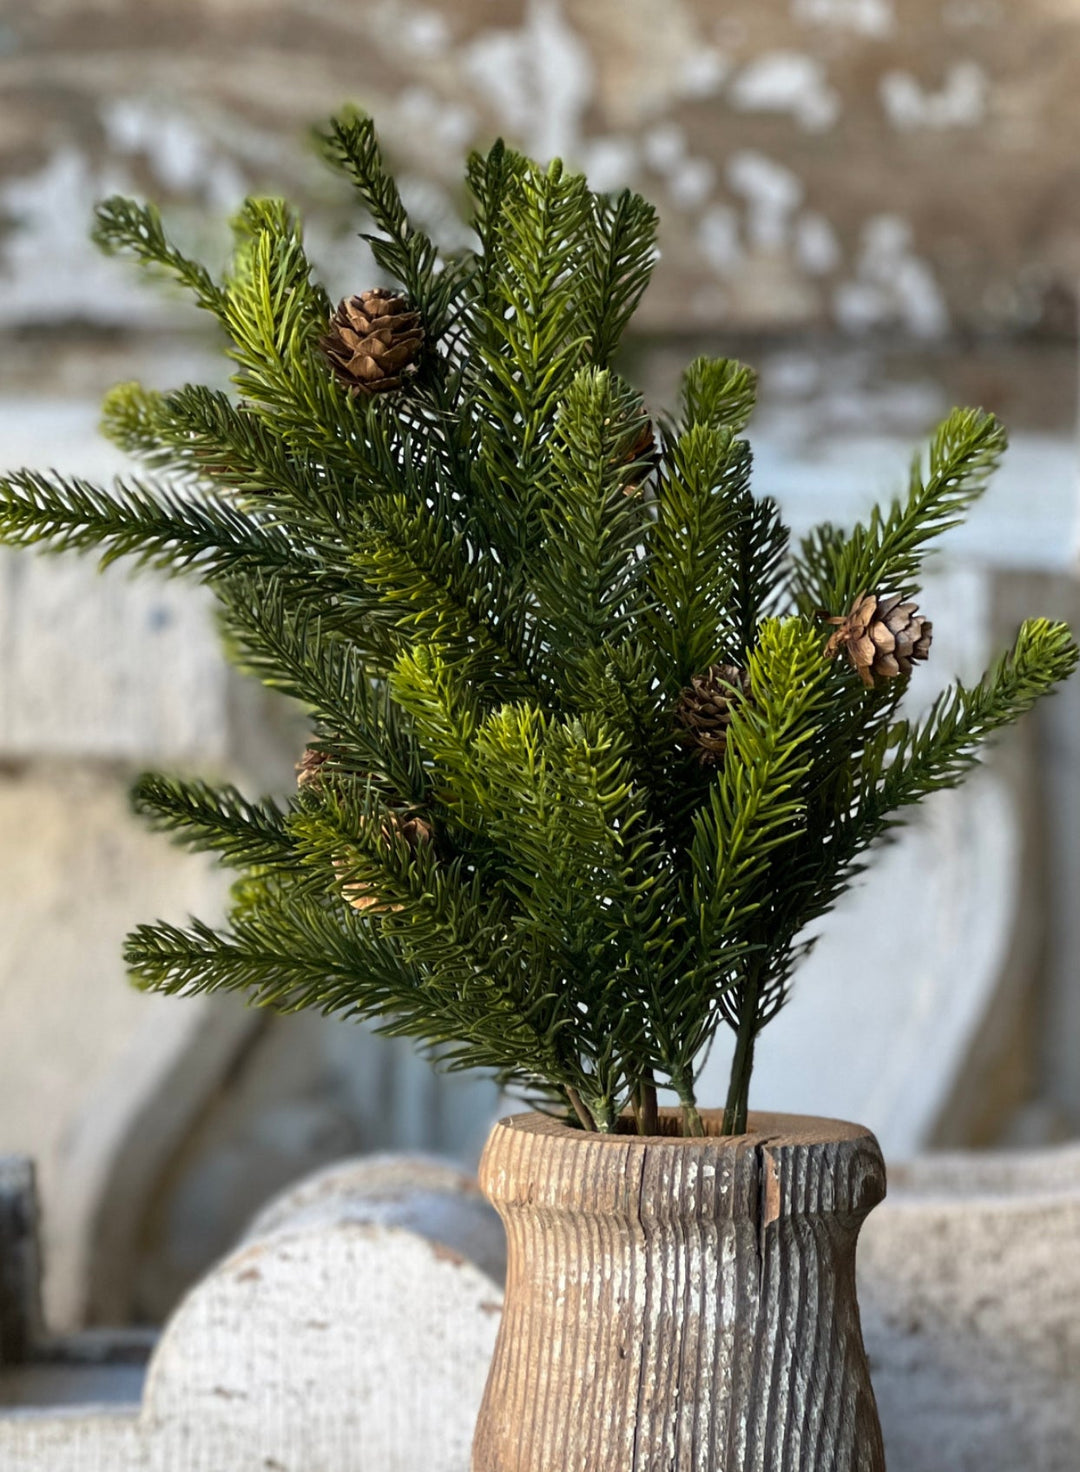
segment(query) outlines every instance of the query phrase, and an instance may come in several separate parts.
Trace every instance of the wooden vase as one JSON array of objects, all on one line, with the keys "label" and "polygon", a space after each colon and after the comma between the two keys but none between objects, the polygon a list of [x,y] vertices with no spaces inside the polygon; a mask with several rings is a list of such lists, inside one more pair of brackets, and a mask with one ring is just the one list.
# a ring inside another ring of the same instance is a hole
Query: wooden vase
[{"label": "wooden vase", "polygon": [[495,1125],[480,1163],[481,1186],[503,1219],[509,1244],[505,1307],[473,1445],[472,1472],[885,1472],[882,1440],[861,1334],[853,1268],[861,1221],[885,1195],[885,1167],[874,1135],[854,1124],[795,1116],[752,1113],[747,1135],[719,1138],[720,1113],[705,1114],[706,1138],[678,1138],[675,1111],[663,1111],[662,1136],[588,1134],[535,1114],[516,1115]]}]

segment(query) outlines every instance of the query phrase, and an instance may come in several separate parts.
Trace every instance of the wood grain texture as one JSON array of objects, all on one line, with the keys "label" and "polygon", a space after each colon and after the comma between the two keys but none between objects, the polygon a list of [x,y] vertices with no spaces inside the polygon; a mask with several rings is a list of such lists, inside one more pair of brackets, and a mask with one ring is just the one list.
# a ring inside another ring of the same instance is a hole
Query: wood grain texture
[{"label": "wood grain texture", "polygon": [[[473,1447],[473,1472],[885,1472],[881,1435],[862,1341],[854,1278],[856,1238],[864,1217],[885,1195],[885,1172],[877,1141],[863,1128],[834,1121],[752,1114],[749,1134],[731,1139],[584,1135],[538,1115],[518,1115],[496,1124],[481,1161],[480,1182],[507,1227],[508,1265],[505,1308]],[[719,1114],[707,1116],[707,1129],[718,1129]]]}]

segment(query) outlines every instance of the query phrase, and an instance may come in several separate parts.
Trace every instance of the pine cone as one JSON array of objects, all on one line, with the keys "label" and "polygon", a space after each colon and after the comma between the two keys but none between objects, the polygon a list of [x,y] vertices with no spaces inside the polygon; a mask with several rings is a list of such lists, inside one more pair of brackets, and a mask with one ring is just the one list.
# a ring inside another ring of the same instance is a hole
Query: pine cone
[{"label": "pine cone", "polygon": [[619,464],[627,466],[637,465],[638,474],[623,487],[624,495],[631,496],[638,491],[642,482],[653,469],[656,443],[654,430],[651,420],[646,418],[641,421],[640,430],[618,458]]},{"label": "pine cone", "polygon": [[326,335],[320,339],[320,345],[337,377],[353,395],[378,393],[400,387],[406,374],[414,370],[423,345],[424,332],[419,313],[410,308],[406,298],[383,288],[377,288],[343,299],[331,320]]},{"label": "pine cone", "polygon": [[299,789],[310,788],[318,793],[323,788],[323,769],[329,757],[327,752],[308,746],[295,768],[297,775],[297,785]]},{"label": "pine cone", "polygon": [[697,747],[698,761],[704,766],[716,766],[722,761],[726,751],[728,730],[731,720],[732,699],[749,695],[749,679],[746,671],[730,664],[716,664],[700,675],[692,677],[690,686],[683,690],[676,708],[676,718],[686,729],[685,743]]},{"label": "pine cone", "polygon": [[[430,842],[433,835],[431,826],[422,818],[415,816],[401,818],[396,815],[391,815],[382,827],[382,837],[388,845],[394,834],[404,839],[413,851]],[[371,911],[375,913],[398,912],[402,907],[398,905],[382,905],[366,883],[353,881],[342,886],[342,895],[353,908],[361,912]],[[345,861],[339,861],[338,869],[346,868]]]},{"label": "pine cone", "polygon": [[932,622],[919,615],[915,602],[901,602],[899,594],[886,597],[871,593],[859,595],[846,616],[829,618],[828,622],[837,627],[826,648],[830,657],[843,651],[866,685],[873,686],[876,677],[889,678],[911,673],[914,662],[927,659],[932,639]]}]

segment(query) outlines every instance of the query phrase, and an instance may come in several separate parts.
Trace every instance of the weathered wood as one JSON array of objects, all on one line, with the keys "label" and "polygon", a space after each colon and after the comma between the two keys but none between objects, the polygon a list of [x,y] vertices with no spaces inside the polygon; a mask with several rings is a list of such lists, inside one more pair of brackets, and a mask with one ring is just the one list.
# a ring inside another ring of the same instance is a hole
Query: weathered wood
[{"label": "weathered wood", "polygon": [[0,1156],[0,1366],[19,1364],[25,1359],[41,1328],[40,1293],[40,1269],[37,1228],[37,1203],[33,1164],[22,1156]]},{"label": "weathered wood", "polygon": [[474,1442],[473,1472],[879,1472],[884,1472],[882,1441],[860,1330],[854,1275],[856,1238],[863,1219],[885,1194],[884,1166],[874,1136],[855,1124],[760,1113],[751,1117],[751,1133],[732,1139],[584,1135],[538,1115],[518,1115],[495,1126],[481,1165],[481,1185],[505,1221],[509,1253],[504,1314]]}]

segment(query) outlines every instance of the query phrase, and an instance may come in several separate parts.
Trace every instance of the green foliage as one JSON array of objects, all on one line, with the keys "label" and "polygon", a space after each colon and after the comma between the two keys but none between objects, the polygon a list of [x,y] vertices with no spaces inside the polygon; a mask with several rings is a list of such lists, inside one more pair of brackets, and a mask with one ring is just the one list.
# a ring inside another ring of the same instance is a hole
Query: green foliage
[{"label": "green foliage", "polygon": [[[557,162],[543,168],[500,144],[467,164],[477,248],[450,257],[410,221],[367,117],[347,113],[321,139],[325,153],[358,190],[378,268],[412,299],[427,332],[418,369],[398,391],[353,399],[333,377],[319,347],[332,307],[308,264],[299,222],[281,201],[251,199],[234,222],[235,256],[220,282],[174,247],[153,207],[110,199],[97,211],[99,243],[181,283],[222,326],[237,394],[190,385],[163,393],[122,384],[106,399],[104,429],[156,477],[104,488],[30,470],[0,478],[0,541],[54,550],[92,550],[203,580],[216,592],[227,650],[245,671],[307,707],[319,774],[286,802],[251,801],[233,788],[148,774],[135,786],[134,807],[159,831],[240,871],[228,927],[143,925],[128,940],[127,958],[139,985],[163,991],[241,990],[259,1004],[360,1016],[421,1042],[444,1067],[482,1067],[591,1129],[612,1130],[627,1107],[643,1125],[658,1086],[676,1091],[688,1131],[700,1128],[694,1087],[701,1054],[722,1025],[737,1035],[726,1128],[743,1129],[755,1038],[784,1001],[810,925],[830,908],[877,841],[910,805],[962,780],[983,742],[1072,672],[1078,654],[1065,627],[1033,620],[978,686],[951,685],[917,724],[898,714],[905,676],[866,689],[846,662],[829,657],[830,624],[864,592],[913,594],[931,541],[962,519],[1001,457],[1005,435],[989,414],[956,410],[913,467],[906,497],[849,530],[818,526],[793,556],[778,506],[753,494],[745,429],[754,405],[755,375],[736,361],[697,358],[685,372],[678,415],[653,444],[643,400],[611,365],[655,261],[655,211],[637,195],[599,196]],[[744,670],[747,689],[731,683],[726,753],[714,769],[703,767],[675,713],[684,687],[716,664]]]}]

